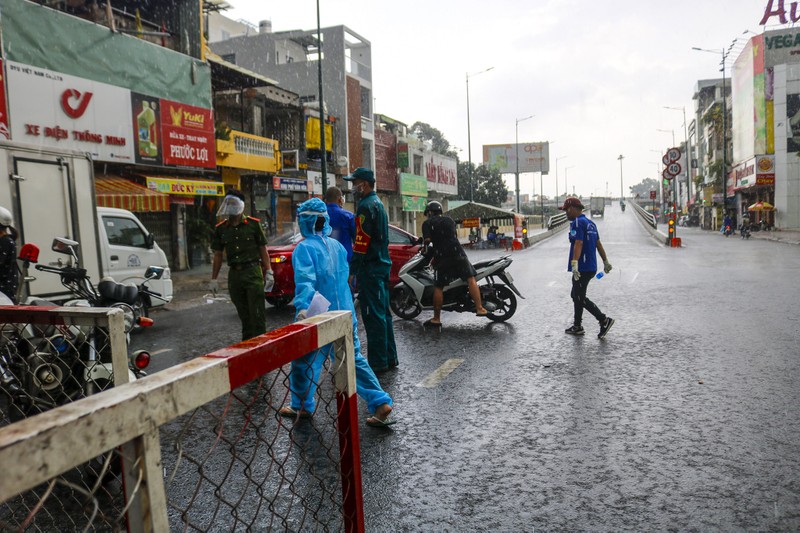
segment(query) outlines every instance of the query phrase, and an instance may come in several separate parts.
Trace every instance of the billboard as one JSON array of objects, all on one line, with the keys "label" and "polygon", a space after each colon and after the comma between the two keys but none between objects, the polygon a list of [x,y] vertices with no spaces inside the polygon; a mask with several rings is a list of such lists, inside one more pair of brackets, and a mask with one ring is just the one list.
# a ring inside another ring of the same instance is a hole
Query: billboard
[{"label": "billboard", "polygon": [[[549,142],[534,142],[531,143],[483,145],[483,163],[489,167],[497,169],[501,173],[516,173],[518,168],[520,173],[527,172],[541,172],[545,174],[549,174]],[[519,154],[519,164],[517,167],[517,154]]]},{"label": "billboard", "polygon": [[434,152],[425,152],[423,155],[425,174],[428,184],[428,190],[439,192],[445,194],[458,194],[457,175],[457,160]]},{"label": "billboard", "polygon": [[94,160],[118,163],[134,163],[162,166],[178,166],[216,168],[216,158],[213,116],[213,110],[134,92],[128,89],[8,60],[7,88],[11,138],[48,148],[67,149],[90,153]]}]

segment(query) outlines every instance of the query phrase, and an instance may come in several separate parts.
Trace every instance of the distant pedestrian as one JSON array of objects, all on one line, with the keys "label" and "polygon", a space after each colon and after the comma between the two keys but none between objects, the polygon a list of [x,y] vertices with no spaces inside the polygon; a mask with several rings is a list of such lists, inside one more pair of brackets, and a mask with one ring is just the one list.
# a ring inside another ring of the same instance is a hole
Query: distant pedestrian
[{"label": "distant pedestrian", "polygon": [[244,207],[244,196],[239,190],[230,190],[221,203],[216,216],[226,218],[215,227],[210,246],[214,252],[210,289],[215,293],[219,288],[217,279],[222,263],[224,250],[229,268],[228,279],[229,293],[242,325],[242,341],[266,333],[265,284],[275,281],[266,247],[267,240],[259,219],[243,215]]},{"label": "distant pedestrian", "polygon": [[16,241],[18,237],[18,233],[13,226],[13,218],[11,212],[4,207],[0,207],[0,291],[8,297],[13,303],[17,304],[17,292],[19,285],[19,274],[17,264],[17,252]]},{"label": "distant pedestrian", "polygon": [[330,221],[330,225],[332,229],[331,237],[335,239],[343,245],[346,251],[348,264],[352,258],[353,252],[353,242],[355,238],[356,231],[354,214],[343,208],[344,202],[344,198],[341,190],[337,187],[329,187],[325,195],[325,202]]},{"label": "distant pedestrian", "polygon": [[352,287],[353,279],[357,280],[360,305],[367,336],[369,364],[375,372],[385,371],[398,365],[398,359],[389,304],[389,281],[391,262],[388,251],[388,218],[384,207],[374,190],[375,178],[372,170],[365,168],[358,168],[344,180],[352,181],[361,198],[356,213],[356,236],[353,248],[353,255],[350,265],[350,282]]},{"label": "distant pedestrian", "polygon": [[612,270],[612,266],[601,243],[596,225],[582,213],[584,207],[577,197],[568,197],[559,209],[565,211],[569,220],[571,221],[569,234],[570,248],[568,271],[572,272],[573,277],[571,295],[574,306],[574,314],[573,325],[564,332],[573,335],[584,335],[585,331],[581,324],[584,308],[597,319],[600,325],[600,331],[597,338],[604,338],[616,321],[602,312],[586,295],[589,282],[593,279],[597,271],[597,260],[596,255],[598,251],[604,263],[604,273],[608,273]]},{"label": "distant pedestrian", "polygon": [[[302,320],[306,317],[314,299],[320,296],[329,302],[329,310],[345,310],[351,312],[355,358],[355,373],[357,393],[367,402],[367,407],[372,416],[367,419],[366,424],[375,427],[387,427],[395,422],[389,419],[393,403],[391,398],[382,388],[375,374],[361,353],[352,294],[348,284],[349,270],[345,251],[339,242],[328,236],[331,232],[326,206],[321,200],[315,198],[302,203],[297,210],[297,220],[303,239],[297,246],[292,256],[292,263],[296,288],[294,302],[297,320]],[[279,410],[281,416],[307,418],[315,411],[317,390],[322,366],[326,357],[334,358],[332,344],[292,361],[290,375],[291,404]]]}]

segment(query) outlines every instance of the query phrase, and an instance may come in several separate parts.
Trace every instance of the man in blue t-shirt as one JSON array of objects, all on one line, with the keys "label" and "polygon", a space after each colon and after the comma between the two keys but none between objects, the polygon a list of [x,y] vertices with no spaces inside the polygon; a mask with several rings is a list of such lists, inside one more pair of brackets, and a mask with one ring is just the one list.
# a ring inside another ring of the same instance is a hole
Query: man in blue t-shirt
[{"label": "man in blue t-shirt", "polygon": [[342,191],[338,187],[332,186],[327,189],[325,196],[325,202],[330,221],[332,232],[330,236],[340,242],[344,247],[346,251],[348,264],[352,258],[353,250],[353,243],[356,231],[354,214],[348,211],[343,208],[344,200]]},{"label": "man in blue t-shirt", "polygon": [[570,250],[568,269],[573,275],[571,296],[574,304],[574,318],[573,325],[564,332],[573,335],[584,335],[585,331],[582,325],[582,317],[584,308],[595,317],[600,324],[600,331],[597,337],[603,339],[614,324],[615,320],[607,316],[592,302],[586,296],[588,285],[597,272],[597,264],[596,255],[598,251],[604,263],[603,273],[610,273],[612,266],[600,241],[596,225],[582,213],[584,207],[578,197],[568,197],[559,209],[565,211],[569,220],[571,221],[569,234]]}]

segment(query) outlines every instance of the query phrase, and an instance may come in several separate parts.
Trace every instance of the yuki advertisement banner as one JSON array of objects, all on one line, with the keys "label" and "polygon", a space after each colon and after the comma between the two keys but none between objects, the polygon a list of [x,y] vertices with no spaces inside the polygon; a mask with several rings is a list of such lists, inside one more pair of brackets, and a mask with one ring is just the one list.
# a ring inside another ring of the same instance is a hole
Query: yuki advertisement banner
[{"label": "yuki advertisement banner", "polygon": [[216,168],[215,136],[212,110],[172,101],[160,99],[160,116],[162,128],[162,138],[163,162],[168,165]]}]

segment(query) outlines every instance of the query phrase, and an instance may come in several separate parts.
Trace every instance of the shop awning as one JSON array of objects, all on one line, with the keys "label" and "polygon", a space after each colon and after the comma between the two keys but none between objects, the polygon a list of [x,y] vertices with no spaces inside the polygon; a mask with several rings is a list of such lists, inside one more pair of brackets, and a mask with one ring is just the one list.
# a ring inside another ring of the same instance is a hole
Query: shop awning
[{"label": "shop awning", "polygon": [[170,204],[169,195],[152,191],[129,180],[115,176],[95,175],[95,182],[96,197],[98,206],[124,209],[135,212],[162,212],[170,210]]}]

